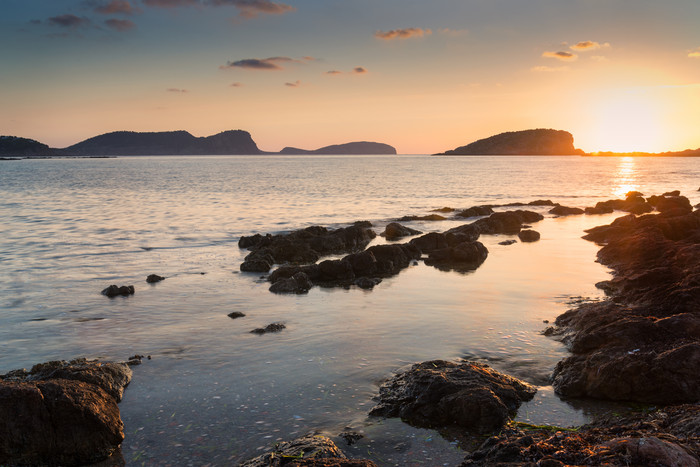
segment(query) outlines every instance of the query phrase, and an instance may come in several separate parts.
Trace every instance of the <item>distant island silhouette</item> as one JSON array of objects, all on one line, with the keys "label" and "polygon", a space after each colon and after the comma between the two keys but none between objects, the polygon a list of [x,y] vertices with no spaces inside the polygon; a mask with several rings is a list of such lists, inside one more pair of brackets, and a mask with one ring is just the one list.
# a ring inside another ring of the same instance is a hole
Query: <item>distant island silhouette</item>
[{"label": "distant island silhouette", "polygon": [[479,140],[436,155],[585,155],[584,151],[575,148],[573,135],[566,131],[550,129],[533,129],[529,130],[507,132]]},{"label": "distant island silhouette", "polygon": [[128,156],[151,155],[230,155],[311,154],[349,155],[396,154],[396,149],[388,144],[362,141],[328,146],[314,150],[307,150],[289,147],[285,148],[279,153],[260,150],[248,131],[240,130],[231,130],[205,137],[196,137],[186,131],[150,132],[118,131],[95,136],[66,148],[51,148],[47,145],[31,139],[9,136],[0,136],[0,156],[22,157],[51,156]]}]

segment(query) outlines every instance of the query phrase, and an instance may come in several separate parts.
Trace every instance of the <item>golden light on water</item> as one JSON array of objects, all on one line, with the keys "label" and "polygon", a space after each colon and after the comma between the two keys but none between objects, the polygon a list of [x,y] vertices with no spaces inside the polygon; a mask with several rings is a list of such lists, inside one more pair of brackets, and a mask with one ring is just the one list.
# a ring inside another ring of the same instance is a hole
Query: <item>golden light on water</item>
[{"label": "golden light on water", "polygon": [[617,198],[624,198],[629,191],[635,191],[639,189],[639,185],[637,183],[637,172],[636,161],[634,157],[624,157],[620,159],[615,175],[615,179],[616,185],[614,186],[613,193]]}]

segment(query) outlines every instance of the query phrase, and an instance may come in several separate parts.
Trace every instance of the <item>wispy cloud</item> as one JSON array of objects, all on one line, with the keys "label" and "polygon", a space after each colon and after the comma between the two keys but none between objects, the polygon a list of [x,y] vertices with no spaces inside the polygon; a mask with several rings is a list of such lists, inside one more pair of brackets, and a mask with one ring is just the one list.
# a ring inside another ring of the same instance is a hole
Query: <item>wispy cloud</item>
[{"label": "wispy cloud", "polygon": [[564,61],[574,61],[579,57],[575,54],[570,52],[564,51],[558,51],[554,52],[548,51],[544,51],[541,57],[549,58],[553,58]]},{"label": "wispy cloud", "polygon": [[108,15],[115,14],[119,14],[130,15],[135,14],[140,12],[140,10],[131,5],[130,1],[124,0],[112,0],[106,4],[98,4],[94,10],[96,13]]},{"label": "wispy cloud", "polygon": [[186,89],[176,88],[168,88],[167,87],[166,92],[173,93],[180,93],[180,94],[190,92]]},{"label": "wispy cloud", "polygon": [[444,35],[451,37],[462,37],[467,35],[469,30],[465,29],[457,29],[445,28],[441,28],[437,30],[438,35],[439,34]]},{"label": "wispy cloud", "polygon": [[401,39],[406,39],[414,37],[421,37],[432,34],[432,30],[428,29],[416,28],[412,27],[410,28],[396,29],[388,31],[375,31],[374,36],[380,39],[386,40]]},{"label": "wispy cloud", "polygon": [[240,68],[256,70],[267,70],[272,71],[284,69],[283,64],[290,63],[304,63],[316,60],[312,57],[303,57],[300,59],[296,59],[288,57],[272,57],[263,59],[253,58],[232,61],[228,61],[226,64],[219,67],[221,69],[225,69]]},{"label": "wispy cloud", "polygon": [[327,75],[339,75],[344,73],[341,71],[335,70],[331,70],[326,72]]},{"label": "wispy cloud", "polygon": [[90,25],[90,19],[83,17],[79,17],[75,15],[70,14],[61,15],[59,16],[51,17],[47,20],[50,24],[62,27],[71,28],[75,28],[82,27]]},{"label": "wispy cloud", "polygon": [[235,7],[238,11],[238,17],[245,19],[249,19],[257,17],[262,14],[275,15],[279,15],[291,12],[296,11],[295,7],[283,3],[275,2],[268,0],[143,0],[144,5],[151,7],[164,8],[172,8],[196,6],[205,7],[224,7],[228,6]]},{"label": "wispy cloud", "polygon": [[201,3],[197,0],[143,0],[143,4],[150,7],[169,8],[175,8],[180,7],[200,5]]},{"label": "wispy cloud", "polygon": [[243,83],[237,82],[233,82],[235,83],[231,83],[230,87],[242,87],[244,86]]},{"label": "wispy cloud", "polygon": [[578,51],[587,51],[600,49],[601,47],[600,43],[593,41],[588,40],[586,41],[582,41],[569,47],[570,49]]},{"label": "wispy cloud", "polygon": [[302,83],[300,82],[302,81],[298,80],[294,82],[287,82],[286,81],[285,86],[290,87],[300,87]]},{"label": "wispy cloud", "polygon": [[700,47],[697,48],[688,52],[688,58],[700,58]]},{"label": "wispy cloud", "polygon": [[132,21],[128,20],[113,19],[109,19],[104,22],[106,26],[112,29],[120,32],[124,32],[132,29],[136,26]]},{"label": "wispy cloud", "polygon": [[363,67],[359,66],[360,67],[355,67],[352,71],[353,74],[363,74],[368,73],[368,70]]},{"label": "wispy cloud", "polygon": [[326,72],[325,74],[328,75],[334,76],[348,74],[364,74],[368,73],[368,70],[363,67],[359,66],[354,68],[351,71],[345,72],[337,70],[331,70]]},{"label": "wispy cloud", "polygon": [[536,72],[543,72],[547,73],[556,72],[562,72],[569,71],[569,68],[565,66],[558,67],[542,66],[536,66],[531,68],[531,71]]}]

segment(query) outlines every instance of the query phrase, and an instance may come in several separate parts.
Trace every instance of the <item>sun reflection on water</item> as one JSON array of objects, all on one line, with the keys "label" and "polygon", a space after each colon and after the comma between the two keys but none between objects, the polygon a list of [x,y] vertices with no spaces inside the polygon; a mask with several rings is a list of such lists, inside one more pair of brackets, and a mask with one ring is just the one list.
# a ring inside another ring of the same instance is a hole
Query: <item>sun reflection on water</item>
[{"label": "sun reflection on water", "polygon": [[620,159],[615,176],[615,184],[612,193],[619,198],[625,198],[626,194],[631,191],[638,191],[639,187],[638,182],[638,171],[636,165],[635,157],[624,157]]}]

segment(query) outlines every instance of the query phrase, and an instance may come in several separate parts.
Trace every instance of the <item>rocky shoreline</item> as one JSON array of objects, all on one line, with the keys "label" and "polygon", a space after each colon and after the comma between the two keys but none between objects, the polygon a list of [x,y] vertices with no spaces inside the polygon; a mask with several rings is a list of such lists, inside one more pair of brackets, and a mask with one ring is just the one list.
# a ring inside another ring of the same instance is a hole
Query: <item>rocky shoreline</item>
[{"label": "rocky shoreline", "polygon": [[[588,208],[567,207],[543,200],[506,206],[546,206],[553,216],[592,215],[617,210],[631,213],[609,224],[588,230],[585,239],[601,245],[597,261],[613,270],[614,279],[597,284],[608,295],[604,301],[580,304],[557,318],[545,334],[566,344],[572,355],[557,364],[551,380],[557,394],[569,398],[605,399],[650,404],[626,416],[610,416],[575,429],[517,423],[511,421],[521,403],[533,398],[537,388],[476,362],[432,360],[400,369],[379,388],[370,417],[397,417],[413,426],[462,431],[484,441],[475,446],[464,446],[468,452],[461,466],[663,465],[700,467],[700,213],[677,191],[647,198],[633,191],[623,200],[610,200]],[[423,233],[394,222],[382,234],[390,243],[366,247],[377,235],[366,221],[339,230],[311,227],[286,234],[242,236],[238,247],[250,250],[240,270],[265,274],[273,293],[306,294],[313,286],[370,289],[418,261],[445,270],[469,271],[477,268],[488,258],[488,250],[478,239],[483,235],[517,235],[521,242],[537,241],[540,235],[529,226],[545,218],[537,212],[525,210],[493,211],[494,206],[476,206],[466,209],[441,208],[440,213],[453,213],[453,219],[475,218],[472,222],[441,232]],[[124,431],[117,404],[132,376],[130,365],[141,361],[138,357],[123,364],[82,359],[41,364],[0,375],[0,465],[85,465],[116,458],[112,465],[124,465],[118,458]],[[351,459],[329,439],[314,433],[281,444],[241,466],[375,466],[373,460]],[[251,331],[258,334],[279,332],[285,328],[282,322]],[[340,437],[354,441],[363,435],[349,431]],[[122,293],[113,285],[115,295],[133,295],[133,286]],[[317,261],[331,254],[341,258]],[[405,222],[422,216],[404,216]],[[233,319],[246,316],[231,313]]]}]

